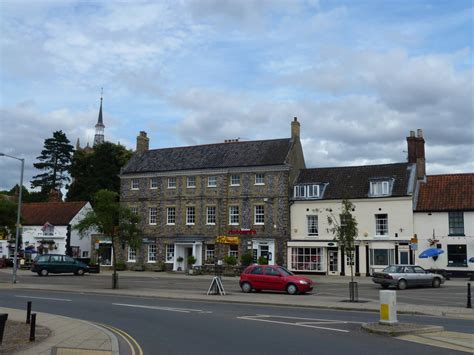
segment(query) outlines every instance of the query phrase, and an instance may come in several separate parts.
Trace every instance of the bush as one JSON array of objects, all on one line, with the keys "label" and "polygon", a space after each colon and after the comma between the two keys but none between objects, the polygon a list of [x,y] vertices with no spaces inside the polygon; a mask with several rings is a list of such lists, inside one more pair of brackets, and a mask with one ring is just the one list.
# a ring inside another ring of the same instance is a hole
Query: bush
[{"label": "bush", "polygon": [[267,265],[268,263],[268,259],[266,257],[262,256],[261,255],[258,259],[258,264],[261,265]]},{"label": "bush", "polygon": [[235,256],[225,256],[224,258],[224,262],[228,265],[233,266],[237,264],[237,260]]},{"label": "bush", "polygon": [[241,262],[242,266],[246,267],[252,264],[253,260],[253,256],[251,252],[249,250],[241,255]]},{"label": "bush", "polygon": [[121,261],[117,261],[116,264],[116,270],[119,271],[124,271],[126,269],[126,265],[125,262]]},{"label": "bush", "polygon": [[177,257],[176,261],[177,259],[177,262],[181,262],[180,263],[184,261],[184,258],[182,256],[178,256],[180,257]]},{"label": "bush", "polygon": [[191,266],[195,264],[197,260],[196,259],[193,255],[189,255],[191,256],[188,256],[187,261],[189,267],[193,267]]}]

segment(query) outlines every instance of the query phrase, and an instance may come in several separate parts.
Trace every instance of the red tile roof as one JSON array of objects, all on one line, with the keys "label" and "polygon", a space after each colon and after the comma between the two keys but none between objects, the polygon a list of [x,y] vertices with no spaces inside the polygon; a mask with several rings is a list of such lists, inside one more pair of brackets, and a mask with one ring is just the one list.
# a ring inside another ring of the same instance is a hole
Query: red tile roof
[{"label": "red tile roof", "polygon": [[77,202],[54,202],[32,203],[28,203],[22,204],[21,213],[23,220],[23,225],[43,225],[47,222],[53,225],[68,225],[74,217],[87,203],[86,201],[79,201]]},{"label": "red tile roof", "polygon": [[474,173],[468,173],[466,174],[457,174],[435,175],[427,176],[427,183],[421,183],[419,193],[416,211],[433,211],[474,210]]}]

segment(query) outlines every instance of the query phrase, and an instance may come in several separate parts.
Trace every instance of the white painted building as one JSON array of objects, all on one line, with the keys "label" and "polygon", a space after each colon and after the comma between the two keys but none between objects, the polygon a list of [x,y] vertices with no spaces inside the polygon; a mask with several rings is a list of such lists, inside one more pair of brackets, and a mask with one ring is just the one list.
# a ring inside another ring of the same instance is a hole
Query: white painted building
[{"label": "white painted building", "polygon": [[[474,273],[474,263],[468,261],[474,256],[474,174],[447,174],[445,175],[435,175],[427,176],[426,182],[421,183],[414,215],[414,228],[417,235],[419,251],[417,253],[416,263],[425,268],[442,269],[453,275],[464,276],[469,273]],[[418,258],[419,253],[429,248],[436,248],[444,252],[435,258]]]},{"label": "white painted building", "polygon": [[288,267],[293,271],[335,275],[350,275],[349,259],[345,257],[335,241],[328,222],[329,214],[338,219],[342,209],[342,200],[347,197],[355,206],[352,213],[358,224],[358,232],[353,269],[356,275],[369,275],[375,270],[380,270],[391,264],[397,263],[412,264],[415,260],[409,244],[413,234],[413,194],[416,183],[416,165],[409,163],[380,165],[307,169],[302,170],[295,186],[291,210],[291,239],[288,243]]},{"label": "white painted building", "polygon": [[82,237],[72,227],[78,223],[92,208],[89,202],[80,201],[78,202],[59,202],[27,203],[23,204],[21,213],[23,221],[22,235],[23,247],[26,251],[30,249],[37,254],[53,253],[62,254],[68,254],[77,258],[86,258],[90,257],[91,243],[91,238],[90,233]]}]

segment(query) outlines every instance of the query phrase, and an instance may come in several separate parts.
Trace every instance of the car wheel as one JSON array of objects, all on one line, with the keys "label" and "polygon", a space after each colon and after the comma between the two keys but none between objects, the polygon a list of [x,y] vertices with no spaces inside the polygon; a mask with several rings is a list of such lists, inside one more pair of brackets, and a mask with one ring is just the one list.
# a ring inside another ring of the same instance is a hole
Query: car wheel
[{"label": "car wheel", "polygon": [[291,295],[295,295],[298,291],[298,290],[297,286],[293,284],[289,284],[287,287],[287,293]]},{"label": "car wheel", "polygon": [[81,276],[85,275],[84,274],[84,270],[83,269],[79,269],[76,271],[76,275]]},{"label": "car wheel", "polygon": [[432,287],[435,288],[439,288],[441,284],[441,280],[437,277],[433,279],[432,283]]},{"label": "car wheel", "polygon": [[399,281],[397,286],[399,290],[402,290],[406,289],[407,285],[407,281],[405,280],[401,280]]},{"label": "car wheel", "polygon": [[389,285],[385,284],[381,284],[381,287],[384,289],[388,289],[389,287]]},{"label": "car wheel", "polygon": [[47,269],[43,269],[40,271],[40,275],[43,276],[47,276],[49,272],[48,271]]},{"label": "car wheel", "polygon": [[249,282],[244,282],[243,284],[242,282],[241,288],[244,293],[248,293],[251,292],[252,288],[252,287]]}]

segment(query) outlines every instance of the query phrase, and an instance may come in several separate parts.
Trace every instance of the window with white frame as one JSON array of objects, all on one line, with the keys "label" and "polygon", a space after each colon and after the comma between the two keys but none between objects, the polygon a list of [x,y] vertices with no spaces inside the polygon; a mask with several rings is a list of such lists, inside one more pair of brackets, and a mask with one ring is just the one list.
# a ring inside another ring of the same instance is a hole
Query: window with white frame
[{"label": "window with white frame", "polygon": [[255,185],[264,185],[265,183],[265,175],[263,173],[259,173],[255,175]]},{"label": "window with white frame", "polygon": [[301,271],[322,271],[323,265],[323,248],[291,248],[291,269]]},{"label": "window with white frame", "polygon": [[210,187],[216,187],[217,185],[217,177],[215,176],[209,176],[208,178],[208,182],[207,186]]},{"label": "window with white frame", "polygon": [[156,225],[157,223],[157,207],[152,207],[150,208],[149,209],[149,224],[152,225]]},{"label": "window with white frame", "polygon": [[189,225],[194,225],[195,223],[195,207],[193,206],[188,206],[186,209],[186,224]]},{"label": "window with white frame", "polygon": [[240,175],[231,175],[230,184],[230,186],[239,186],[240,184]]},{"label": "window with white frame", "polygon": [[136,248],[129,246],[128,251],[128,262],[136,262]]},{"label": "window with white frame", "polygon": [[53,236],[54,234],[54,226],[52,224],[48,223],[46,223],[43,227],[42,229],[44,237],[45,236]]},{"label": "window with white frame", "polygon": [[216,223],[216,207],[214,206],[207,206],[206,209],[206,224],[211,225],[215,225]]},{"label": "window with white frame", "polygon": [[149,263],[156,262],[157,258],[157,249],[155,244],[149,244],[148,247],[148,261]]},{"label": "window with white frame", "polygon": [[254,224],[257,225],[264,225],[265,223],[265,214],[264,205],[258,205],[254,206]]},{"label": "window with white frame", "polygon": [[131,213],[137,215],[138,213],[138,207],[134,206],[130,207],[130,209]]},{"label": "window with white frame", "polygon": [[232,225],[238,225],[239,223],[239,206],[230,206],[229,209],[229,224]]},{"label": "window with white frame", "polygon": [[176,219],[176,208],[174,207],[167,207],[167,225],[175,225]]},{"label": "window with white frame", "polygon": [[177,185],[177,182],[176,177],[169,177],[168,180],[168,189],[175,189]]},{"label": "window with white frame", "polygon": [[82,258],[88,258],[89,256],[89,251],[82,251]]},{"label": "window with white frame", "polygon": [[386,214],[376,214],[375,217],[376,235],[379,236],[388,236],[388,215]]},{"label": "window with white frame", "polygon": [[174,244],[167,244],[166,247],[166,262],[173,262],[174,260],[175,249]]},{"label": "window with white frame", "polygon": [[319,198],[320,196],[320,185],[314,184],[310,184],[312,185],[298,185],[294,186],[294,197],[297,198],[307,198],[312,199]]},{"label": "window with white frame", "polygon": [[139,188],[139,179],[131,179],[131,190],[138,190]]},{"label": "window with white frame", "polygon": [[230,245],[229,248],[229,256],[234,256],[232,257],[238,258],[239,252],[239,250],[238,245]]},{"label": "window with white frame", "polygon": [[158,178],[156,177],[154,177],[150,179],[150,189],[157,189],[158,187]]},{"label": "window with white frame", "polygon": [[394,264],[395,260],[395,250],[393,249],[370,249],[370,265],[380,266],[384,266]]},{"label": "window with white frame", "polygon": [[205,256],[206,254],[206,259],[205,259],[207,263],[213,263],[214,261],[215,249],[215,245],[213,244],[207,244],[206,247]]},{"label": "window with white frame", "polygon": [[313,236],[318,236],[318,216],[316,215],[307,215],[307,223],[308,235]]},{"label": "window with white frame", "polygon": [[187,188],[195,188],[196,186],[196,177],[194,176],[190,176],[188,177],[187,178]]},{"label": "window with white frame", "polygon": [[448,212],[449,230],[449,235],[452,236],[464,236],[464,215],[463,211],[450,211],[452,212]]},{"label": "window with white frame", "polygon": [[389,181],[371,181],[370,184],[370,195],[373,196],[380,196],[389,195],[390,193],[390,186]]}]

